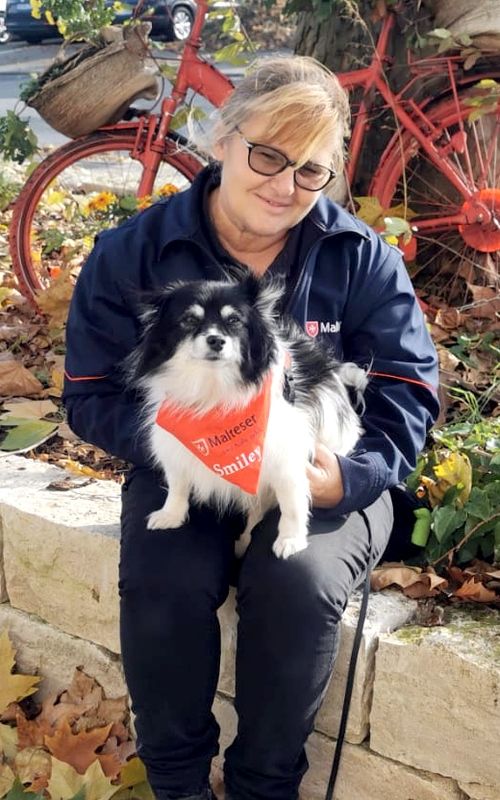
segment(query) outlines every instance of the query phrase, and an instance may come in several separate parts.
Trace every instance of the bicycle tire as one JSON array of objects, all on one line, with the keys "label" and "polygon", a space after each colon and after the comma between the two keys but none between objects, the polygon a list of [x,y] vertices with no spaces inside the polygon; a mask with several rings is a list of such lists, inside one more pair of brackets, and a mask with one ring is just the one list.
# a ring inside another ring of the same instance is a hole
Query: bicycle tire
[{"label": "bicycle tire", "polygon": [[[441,220],[465,208],[463,198],[445,175],[432,164],[418,142],[409,131],[404,131],[399,142],[395,137],[383,154],[369,190],[370,195],[376,196],[385,210],[403,204],[416,215],[407,218],[410,225],[418,229],[413,233],[417,244],[415,262],[409,269],[413,278],[420,272],[432,283],[434,277],[443,270],[450,276],[446,291],[446,299],[456,301],[462,294],[465,302],[467,288],[456,284],[457,276],[464,278],[466,283],[493,283],[498,279],[500,263],[500,231],[497,225],[500,218],[500,106],[470,123],[469,116],[474,108],[466,102],[474,93],[473,89],[461,89],[457,101],[451,96],[425,110],[431,123],[442,129],[441,142],[450,143],[460,130],[459,122],[464,122],[466,138],[463,153],[453,152],[453,164],[457,175],[467,176],[477,198],[487,204],[498,222],[466,224],[445,229]],[[434,232],[431,228],[419,233],[419,221],[434,218],[436,222]],[[488,159],[485,180],[480,181],[480,155]],[[467,167],[466,152],[471,160],[471,171]],[[432,290],[440,288],[437,281]]]},{"label": "bicycle tire", "polygon": [[[143,168],[140,162],[131,157],[136,142],[138,126],[128,125],[120,129],[100,130],[65,144],[42,161],[27,180],[14,205],[9,235],[9,244],[13,266],[20,290],[33,306],[37,307],[37,294],[49,285],[54,276],[50,265],[52,253],[46,253],[42,263],[43,248],[35,244],[39,235],[47,236],[47,231],[52,232],[54,237],[67,226],[67,208],[63,197],[59,209],[56,202],[52,211],[47,211],[45,199],[58,193],[63,177],[73,174],[72,180],[82,183],[73,191],[79,198],[72,197],[69,202],[78,204],[89,193],[82,175],[86,175],[82,165],[86,159],[96,166],[96,174],[90,178],[94,182],[93,195],[107,192],[111,194],[109,181],[99,178],[97,173],[105,163],[110,170],[123,162],[128,169],[127,184],[128,194],[135,194]],[[162,175],[164,167],[180,178],[179,183],[190,183],[203,166],[201,159],[186,149],[186,140],[173,133],[168,136],[155,179]],[[112,226],[118,222],[110,215],[109,219],[100,220],[103,228]],[[104,160],[116,153],[116,164]],[[117,182],[118,177],[115,173],[110,180]],[[61,264],[58,255],[56,261]],[[92,248],[89,242],[88,251]]]}]

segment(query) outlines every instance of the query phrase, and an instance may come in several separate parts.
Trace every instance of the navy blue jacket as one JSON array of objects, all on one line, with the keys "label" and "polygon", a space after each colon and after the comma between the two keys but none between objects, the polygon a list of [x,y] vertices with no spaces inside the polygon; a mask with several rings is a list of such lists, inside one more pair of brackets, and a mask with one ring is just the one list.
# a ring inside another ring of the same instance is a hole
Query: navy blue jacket
[{"label": "navy blue jacket", "polygon": [[[413,468],[427,432],[439,409],[436,394],[438,376],[436,355],[399,250],[388,245],[367,226],[322,196],[307,217],[309,234],[313,230],[312,244],[302,263],[294,268],[295,282],[286,310],[312,334],[316,334],[343,359],[371,366],[371,377],[366,396],[366,411],[363,418],[364,434],[351,456],[339,458],[344,486],[344,499],[331,512],[335,515],[363,508],[375,501],[382,491],[403,480]],[[140,330],[137,300],[141,293],[179,279],[221,279],[221,267],[207,246],[200,222],[204,174],[190,188],[146,210],[115,229],[102,233],[81,272],[71,304],[67,328],[66,378],[64,396],[70,426],[80,437],[135,465],[146,466],[149,458],[137,427],[138,398],[123,386],[119,364],[137,343]]]}]

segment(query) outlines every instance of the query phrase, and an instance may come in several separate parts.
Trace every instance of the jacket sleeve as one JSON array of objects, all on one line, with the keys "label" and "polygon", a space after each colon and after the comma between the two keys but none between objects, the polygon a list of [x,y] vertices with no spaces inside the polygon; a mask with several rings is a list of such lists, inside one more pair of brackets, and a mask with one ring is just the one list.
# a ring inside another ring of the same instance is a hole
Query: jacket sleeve
[{"label": "jacket sleeve", "polygon": [[365,396],[366,408],[362,420],[364,433],[350,457],[339,457],[344,487],[344,499],[332,510],[335,516],[365,507],[374,502],[384,490],[402,481],[415,467],[418,454],[424,446],[427,432],[438,415],[439,405],[437,398],[438,378],[437,355],[399,250],[388,246],[378,237],[372,235],[369,243],[365,243],[356,254],[365,267],[357,270],[349,288],[349,297],[343,321],[343,347],[345,359],[369,367],[370,378]]},{"label": "jacket sleeve", "polygon": [[[96,445],[117,457],[141,466],[147,465],[148,458],[139,427],[139,404],[134,392],[125,387],[121,370],[121,363],[135,345],[138,333],[138,319],[124,293],[123,264],[120,260],[119,248],[109,247],[114,231],[100,235],[92,252],[80,273],[70,307],[66,336],[67,345],[63,401],[67,410],[68,422],[72,430],[84,440]],[[133,294],[127,290],[127,298]]]}]

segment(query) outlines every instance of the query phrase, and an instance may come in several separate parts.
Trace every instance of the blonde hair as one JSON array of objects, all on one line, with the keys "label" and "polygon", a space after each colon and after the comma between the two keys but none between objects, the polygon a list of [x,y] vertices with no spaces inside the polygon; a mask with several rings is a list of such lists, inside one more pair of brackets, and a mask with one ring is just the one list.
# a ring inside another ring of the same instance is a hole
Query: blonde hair
[{"label": "blonde hair", "polygon": [[205,142],[197,142],[206,151],[211,152],[214,144],[230,135],[255,114],[264,115],[270,120],[265,135],[270,140],[277,138],[300,154],[299,166],[311,159],[315,150],[327,143],[332,149],[332,168],[337,172],[341,171],[344,157],[344,140],[349,134],[350,111],[347,95],[334,74],[313,58],[301,56],[282,56],[259,59],[251,65],[246,75],[216,114]]}]

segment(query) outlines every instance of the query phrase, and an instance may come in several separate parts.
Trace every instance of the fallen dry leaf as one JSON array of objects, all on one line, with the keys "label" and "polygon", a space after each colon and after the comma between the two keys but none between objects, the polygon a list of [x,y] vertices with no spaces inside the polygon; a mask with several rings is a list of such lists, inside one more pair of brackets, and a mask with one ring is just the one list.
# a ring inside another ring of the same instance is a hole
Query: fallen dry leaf
[{"label": "fallen dry leaf", "polygon": [[447,587],[447,581],[437,575],[432,567],[427,567],[425,571],[417,567],[409,567],[399,563],[388,562],[373,570],[371,580],[371,589],[377,591],[392,585],[396,585],[403,589],[405,595],[414,599],[424,597],[433,597],[441,590]]},{"label": "fallen dry leaf", "polygon": [[435,319],[435,324],[446,330],[451,330],[455,331],[458,327],[460,323],[460,313],[458,309],[454,308],[440,308],[437,312]]},{"label": "fallen dry leaf", "polygon": [[15,663],[14,650],[8,636],[6,628],[0,635],[0,713],[2,713],[10,704],[37,692],[37,684],[41,681],[41,677],[28,675],[12,674],[12,670]]},{"label": "fallen dry leaf", "polygon": [[467,313],[474,317],[484,318],[494,320],[495,314],[500,313],[500,296],[494,287],[475,285],[469,283],[467,286],[473,297],[473,305],[467,309]]},{"label": "fallen dry leaf", "polygon": [[66,268],[50,285],[45,291],[41,292],[37,295],[37,304],[45,315],[49,318],[52,325],[57,326],[62,326],[66,321],[69,309],[69,305],[74,288],[74,282],[71,275],[71,268]]},{"label": "fallen dry leaf", "polygon": [[31,792],[39,792],[47,786],[51,771],[51,757],[49,753],[41,747],[26,747],[18,752],[14,760],[14,766],[17,774],[24,786],[28,786]]},{"label": "fallen dry leaf", "polygon": [[491,602],[499,601],[499,598],[496,592],[486,588],[481,582],[477,582],[472,578],[465,581],[453,594],[458,597],[476,602],[490,603]]},{"label": "fallen dry leaf", "polygon": [[83,775],[91,764],[97,759],[96,749],[103,745],[109,734],[112,724],[103,727],[74,734],[67,720],[65,718],[53,736],[45,736],[45,745],[57,759],[71,765],[79,774]]},{"label": "fallen dry leaf", "polygon": [[42,391],[43,387],[36,377],[18,361],[12,360],[0,362],[0,395],[8,397],[38,394]]},{"label": "fallen dry leaf", "polygon": [[44,736],[53,734],[53,728],[49,721],[40,715],[29,721],[21,710],[17,712],[16,717],[17,728],[20,748],[35,747],[44,745]]},{"label": "fallen dry leaf", "polygon": [[50,400],[28,400],[21,399],[3,404],[2,410],[10,412],[16,417],[26,419],[41,419],[47,416],[58,412],[58,407]]}]

